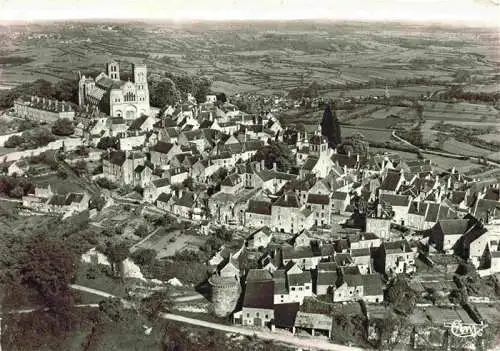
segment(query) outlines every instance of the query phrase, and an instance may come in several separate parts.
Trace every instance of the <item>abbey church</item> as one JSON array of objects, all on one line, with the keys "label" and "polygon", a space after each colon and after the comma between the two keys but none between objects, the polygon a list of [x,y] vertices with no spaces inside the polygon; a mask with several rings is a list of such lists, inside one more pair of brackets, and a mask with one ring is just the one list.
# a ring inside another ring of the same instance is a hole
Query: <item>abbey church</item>
[{"label": "abbey church", "polygon": [[150,110],[149,93],[147,79],[147,68],[145,64],[133,64],[133,81],[124,81],[120,80],[120,68],[117,62],[113,61],[107,64],[107,69],[106,73],[102,72],[96,78],[81,76],[79,82],[79,106],[89,105],[97,108],[101,111],[114,117],[122,117],[127,120],[132,120],[144,115],[150,115]]}]

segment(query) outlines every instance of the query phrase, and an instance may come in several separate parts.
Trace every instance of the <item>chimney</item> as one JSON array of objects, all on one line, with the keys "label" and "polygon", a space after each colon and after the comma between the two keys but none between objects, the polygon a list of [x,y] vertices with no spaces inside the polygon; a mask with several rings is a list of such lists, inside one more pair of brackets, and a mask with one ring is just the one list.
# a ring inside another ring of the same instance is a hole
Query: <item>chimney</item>
[{"label": "chimney", "polygon": [[260,166],[261,171],[265,169],[265,161],[263,160],[261,160],[261,168]]},{"label": "chimney", "polygon": [[276,171],[277,171],[277,164],[275,161],[273,164],[273,170]]},{"label": "chimney", "polygon": [[420,213],[420,201],[418,201],[417,204],[417,212]]},{"label": "chimney", "polygon": [[34,102],[35,100],[35,96],[32,95],[31,98],[31,102]]},{"label": "chimney", "polygon": [[351,153],[349,149],[347,155],[349,158],[351,155]]},{"label": "chimney", "polygon": [[378,203],[380,204],[377,204],[376,216],[377,218],[381,218],[382,216],[382,204]]},{"label": "chimney", "polygon": [[288,202],[289,196],[289,194],[287,193],[285,193],[285,202]]},{"label": "chimney", "polygon": [[178,197],[181,198],[182,198],[183,192],[182,188],[181,190],[180,188],[178,192]]},{"label": "chimney", "polygon": [[360,158],[359,154],[356,154],[356,160],[358,164],[360,162]]},{"label": "chimney", "polygon": [[333,148],[332,152],[333,150],[333,154],[337,154],[337,149],[335,148]]}]

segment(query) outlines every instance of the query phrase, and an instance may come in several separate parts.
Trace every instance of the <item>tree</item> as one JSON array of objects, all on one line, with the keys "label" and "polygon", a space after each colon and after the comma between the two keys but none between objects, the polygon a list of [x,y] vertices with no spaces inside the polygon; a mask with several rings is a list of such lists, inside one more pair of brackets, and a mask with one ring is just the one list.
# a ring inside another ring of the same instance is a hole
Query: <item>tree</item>
[{"label": "tree", "polygon": [[415,307],[417,296],[415,292],[409,287],[408,283],[405,279],[401,277],[397,277],[390,285],[386,291],[387,295],[387,300],[394,308],[394,310],[405,315],[410,315]]},{"label": "tree", "polygon": [[52,133],[59,136],[68,136],[73,134],[74,132],[74,128],[73,123],[71,120],[64,118],[57,120],[52,127]]},{"label": "tree", "polygon": [[10,137],[5,141],[4,146],[7,148],[15,148],[21,145],[21,144],[25,143],[25,139],[21,136],[17,135],[14,135]]},{"label": "tree", "polygon": [[150,101],[151,105],[156,107],[163,108],[170,105],[176,105],[181,99],[181,95],[172,79],[168,78],[162,78],[158,81],[152,81],[150,84]]},{"label": "tree", "polygon": [[108,316],[111,320],[115,322],[119,322],[123,317],[124,312],[122,304],[119,298],[107,298],[99,303],[99,309]]},{"label": "tree", "polygon": [[136,235],[142,238],[146,237],[148,234],[148,229],[146,225],[142,224],[138,226],[135,231],[135,235]]},{"label": "tree", "polygon": [[322,135],[326,137],[328,141],[331,148],[336,148],[341,142],[341,132],[340,125],[335,112],[335,107],[332,114],[332,109],[329,104],[327,104],[324,111],[323,116],[321,123],[321,129]]},{"label": "tree", "polygon": [[74,302],[72,293],[70,289],[69,285],[74,278],[76,273],[76,261],[69,247],[63,243],[50,238],[45,235],[38,235],[28,242],[25,256],[20,261],[20,270],[21,282],[38,293],[44,304],[51,309],[58,311],[67,311],[73,306]]},{"label": "tree", "polygon": [[145,314],[150,321],[156,321],[160,312],[165,312],[169,311],[172,307],[173,303],[170,292],[168,290],[164,291],[160,291],[154,292],[151,296],[144,298],[141,302],[141,312]]},{"label": "tree", "polygon": [[277,142],[271,142],[270,144],[263,147],[258,150],[254,155],[252,159],[254,161],[264,161],[266,168],[272,168],[275,162],[278,169],[283,170],[289,170],[294,164],[294,160],[293,156],[288,148],[285,144]]},{"label": "tree", "polygon": [[109,136],[105,136],[107,137],[102,137],[99,141],[97,145],[97,148],[104,150],[106,150],[110,148],[115,149],[119,149],[119,139],[115,137]]},{"label": "tree", "polygon": [[217,94],[216,97],[218,102],[223,103],[227,102],[227,98],[225,93],[222,92],[222,93]]},{"label": "tree", "polygon": [[129,253],[129,249],[126,244],[122,242],[113,244],[108,242],[104,252],[110,261],[113,274],[116,277],[120,276],[122,272],[121,267],[123,261],[127,258]]},{"label": "tree", "polygon": [[206,98],[206,97],[210,92],[211,82],[208,78],[204,77],[197,77],[193,80],[194,86],[194,90],[193,95],[196,99],[198,103],[200,103],[205,102]]},{"label": "tree", "polygon": [[19,199],[23,197],[24,193],[23,187],[19,185],[13,188],[13,189],[9,191],[9,195],[10,197]]},{"label": "tree", "polygon": [[361,156],[367,156],[369,148],[369,144],[366,140],[363,134],[358,132],[353,135],[349,137],[345,138],[338,148],[338,153],[349,154],[358,154]]},{"label": "tree", "polygon": [[153,249],[146,249],[142,248],[134,252],[131,257],[134,262],[139,265],[148,265],[152,264],[155,259],[157,254],[155,250]]}]

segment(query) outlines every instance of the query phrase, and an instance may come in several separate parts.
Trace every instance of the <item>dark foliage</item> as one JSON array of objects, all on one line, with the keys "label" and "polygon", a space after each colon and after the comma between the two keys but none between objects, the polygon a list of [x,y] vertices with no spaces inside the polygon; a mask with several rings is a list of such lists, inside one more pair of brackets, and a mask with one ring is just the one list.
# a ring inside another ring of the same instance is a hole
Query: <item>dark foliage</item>
[{"label": "dark foliage", "polygon": [[276,142],[272,142],[272,143],[263,147],[256,152],[252,159],[254,161],[260,161],[264,160],[265,166],[268,168],[272,168],[275,162],[278,169],[282,171],[288,171],[294,165],[294,161],[293,156],[288,148],[285,144]]},{"label": "dark foliage", "polygon": [[102,137],[99,141],[97,145],[97,148],[104,150],[106,150],[110,148],[117,150],[119,149],[119,138],[110,136],[105,136],[107,137]]},{"label": "dark foliage", "polygon": [[341,132],[340,125],[335,112],[335,106],[333,112],[330,105],[326,105],[323,115],[323,118],[321,122],[321,131],[323,136],[327,138],[330,148],[336,148],[338,144],[340,144],[342,140],[341,137]]},{"label": "dark foliage", "polygon": [[52,132],[54,135],[63,136],[68,136],[73,134],[74,133],[74,129],[73,122],[68,119],[64,118],[62,119],[58,119],[54,124],[52,127]]}]

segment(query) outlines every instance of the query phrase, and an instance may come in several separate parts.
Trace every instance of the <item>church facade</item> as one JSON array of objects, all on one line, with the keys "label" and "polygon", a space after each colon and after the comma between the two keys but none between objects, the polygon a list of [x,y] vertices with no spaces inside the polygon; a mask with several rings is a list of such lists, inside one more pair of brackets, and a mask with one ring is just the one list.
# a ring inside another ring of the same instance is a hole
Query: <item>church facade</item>
[{"label": "church facade", "polygon": [[124,81],[120,80],[120,68],[117,62],[113,61],[108,63],[106,73],[102,72],[96,78],[81,76],[79,82],[79,106],[89,105],[97,108],[101,111],[113,117],[122,117],[127,120],[132,120],[144,115],[150,116],[150,110],[149,93],[147,79],[147,68],[145,64],[133,64],[132,68],[133,74],[133,81]]}]

